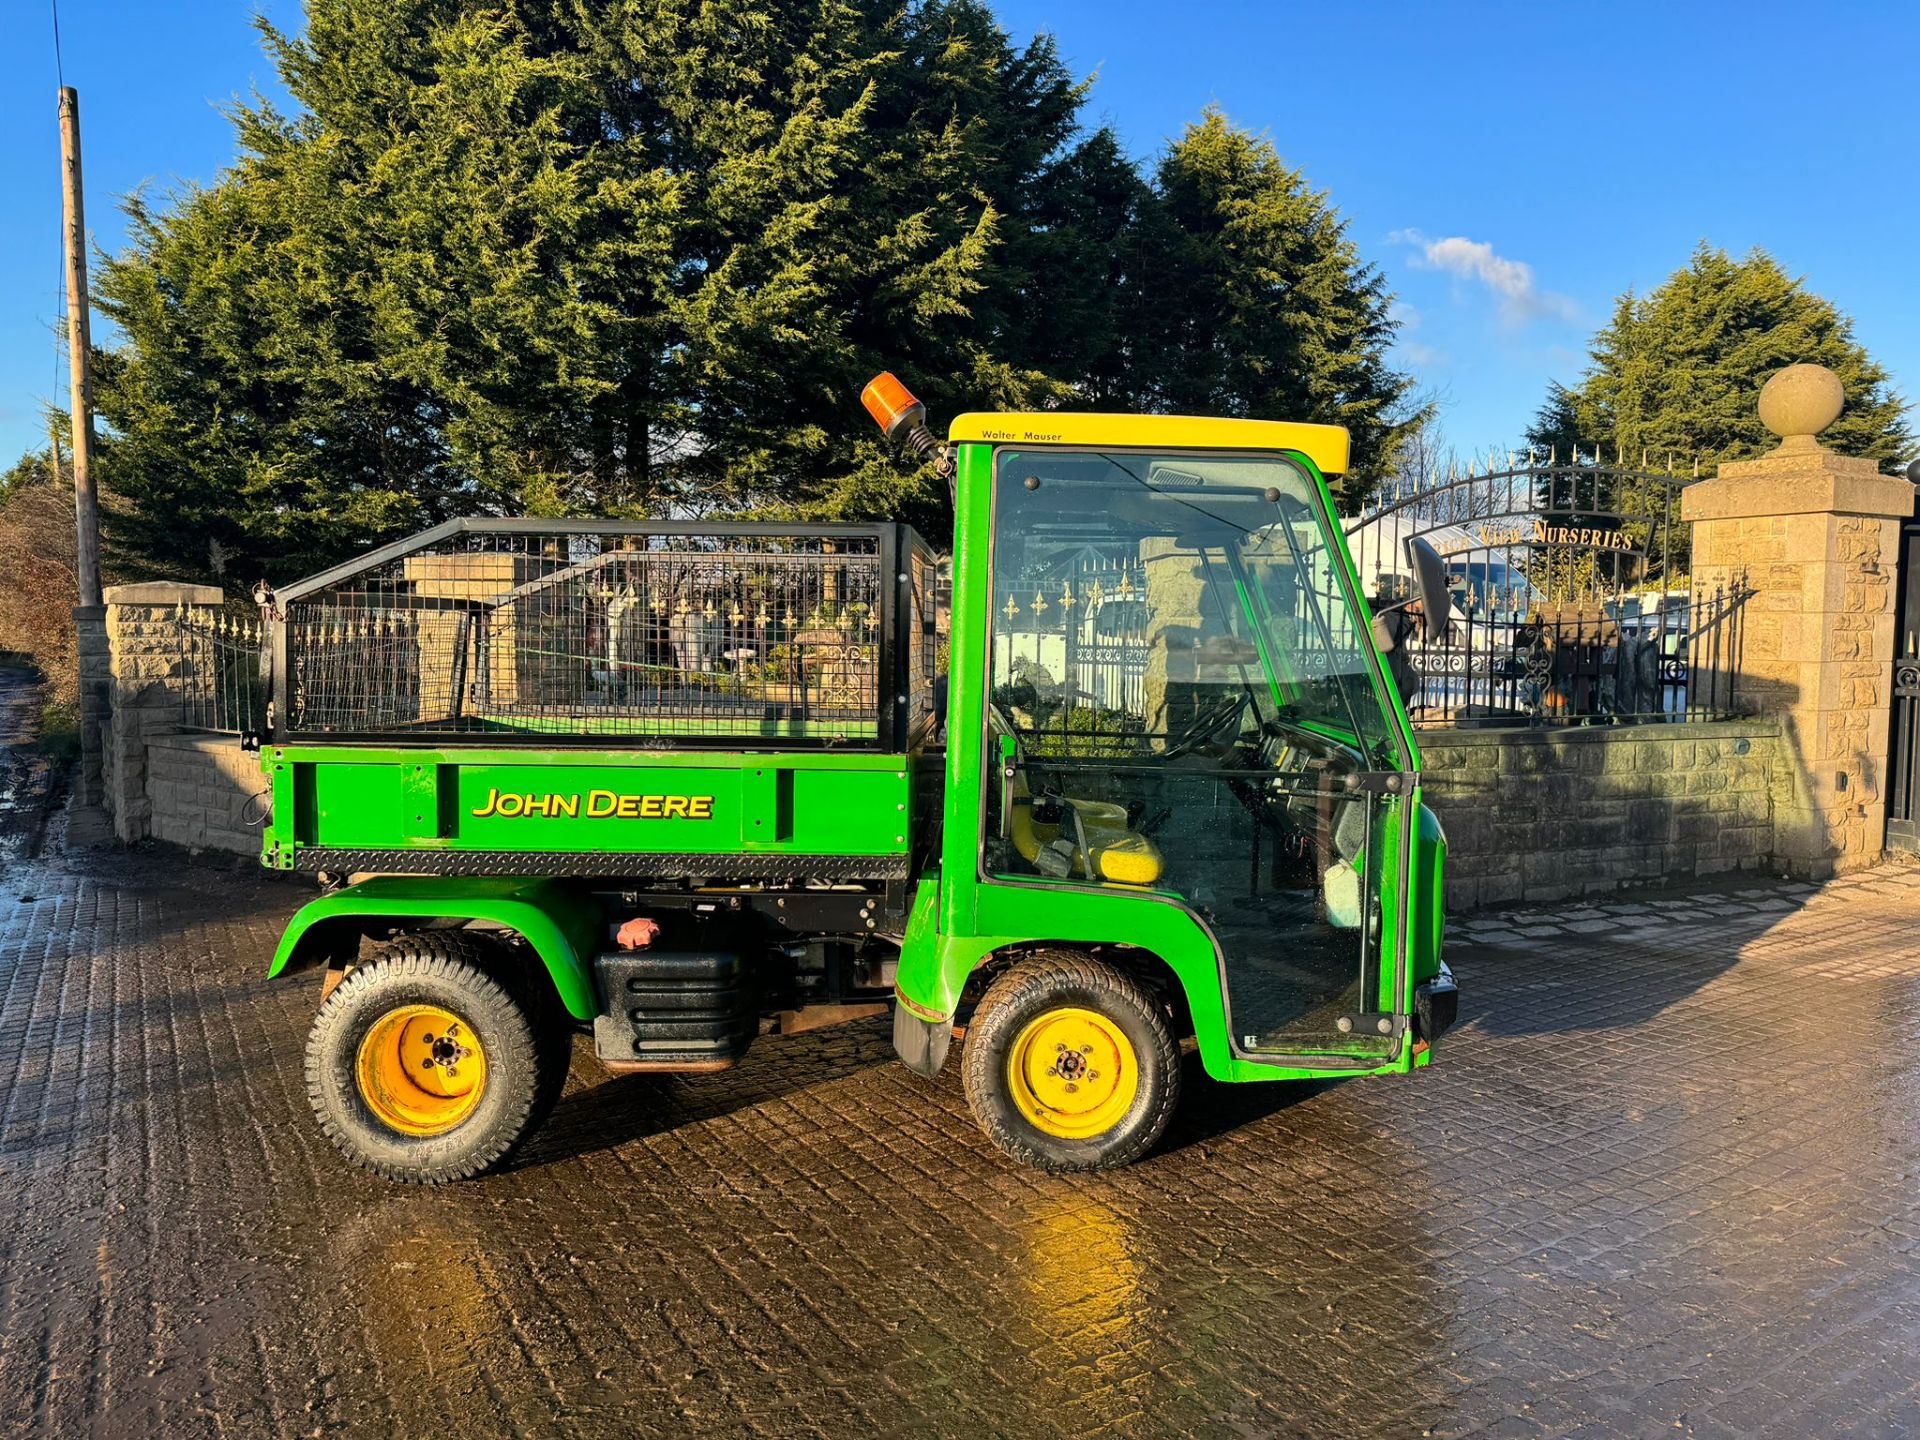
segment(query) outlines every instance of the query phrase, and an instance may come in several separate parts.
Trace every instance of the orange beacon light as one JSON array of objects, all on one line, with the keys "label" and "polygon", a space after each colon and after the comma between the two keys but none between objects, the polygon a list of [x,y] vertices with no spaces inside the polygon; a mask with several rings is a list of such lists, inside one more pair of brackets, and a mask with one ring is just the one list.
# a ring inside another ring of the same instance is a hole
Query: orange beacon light
[{"label": "orange beacon light", "polygon": [[861,392],[861,402],[890,442],[904,441],[922,458],[933,462],[936,474],[953,485],[954,467],[950,453],[945,450],[927,425],[925,408],[892,372],[883,371],[868,382]]},{"label": "orange beacon light", "polygon": [[892,373],[884,371],[869,381],[861,393],[861,402],[889,440],[896,441],[909,438],[914,430],[925,427],[926,409]]}]

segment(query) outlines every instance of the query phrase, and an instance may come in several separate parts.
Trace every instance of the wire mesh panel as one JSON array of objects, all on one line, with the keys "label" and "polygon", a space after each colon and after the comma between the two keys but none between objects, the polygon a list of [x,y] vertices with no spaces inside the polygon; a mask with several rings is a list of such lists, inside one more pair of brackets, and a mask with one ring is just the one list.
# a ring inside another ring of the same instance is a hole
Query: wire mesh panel
[{"label": "wire mesh panel", "polygon": [[945,668],[940,627],[941,583],[945,575],[941,562],[926,543],[913,534],[906,549],[905,615],[907,640],[903,648],[907,734],[929,737],[944,717],[936,715],[936,687],[938,674]]},{"label": "wire mesh panel", "polygon": [[288,735],[489,736],[504,739],[568,738],[667,744],[766,742],[878,744],[912,708],[931,705],[931,646],[902,647],[908,629],[894,602],[921,600],[922,583],[895,582],[896,568],[926,549],[905,527],[648,524],[459,520],[283,591],[268,607],[280,630],[275,689],[278,729]]}]

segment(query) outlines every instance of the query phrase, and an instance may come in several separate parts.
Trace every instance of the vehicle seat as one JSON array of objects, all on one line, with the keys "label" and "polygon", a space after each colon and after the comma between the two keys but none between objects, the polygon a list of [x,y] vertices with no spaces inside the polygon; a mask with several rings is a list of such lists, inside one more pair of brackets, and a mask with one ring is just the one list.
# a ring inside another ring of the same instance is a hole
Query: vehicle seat
[{"label": "vehicle seat", "polygon": [[1144,887],[1156,883],[1164,870],[1163,856],[1151,839],[1128,827],[1125,807],[1104,802],[1067,798],[1064,802],[1077,812],[1078,824],[1049,823],[1034,818],[1032,798],[1022,778],[1016,781],[1010,831],[1014,846],[1023,859],[1039,868],[1042,851],[1070,851],[1067,874]]}]

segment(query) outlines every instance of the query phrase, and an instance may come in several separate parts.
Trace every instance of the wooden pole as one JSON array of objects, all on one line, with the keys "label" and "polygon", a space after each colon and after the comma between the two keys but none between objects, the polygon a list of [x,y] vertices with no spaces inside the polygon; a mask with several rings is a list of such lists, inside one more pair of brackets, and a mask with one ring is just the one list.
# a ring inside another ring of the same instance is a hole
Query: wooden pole
[{"label": "wooden pole", "polygon": [[102,604],[99,557],[97,493],[91,469],[94,437],[90,382],[90,329],[77,90],[63,86],[58,91],[62,151],[70,387],[72,472],[76,506],[78,605],[91,608]]}]

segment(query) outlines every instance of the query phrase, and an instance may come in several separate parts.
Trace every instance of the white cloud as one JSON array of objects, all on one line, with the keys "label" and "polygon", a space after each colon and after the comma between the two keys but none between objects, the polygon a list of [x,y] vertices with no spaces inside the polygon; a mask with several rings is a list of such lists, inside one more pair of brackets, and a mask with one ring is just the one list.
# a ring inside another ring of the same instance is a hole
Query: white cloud
[{"label": "white cloud", "polygon": [[1416,247],[1415,266],[1439,270],[1485,285],[1496,297],[1502,318],[1515,325],[1542,319],[1569,321],[1577,318],[1577,307],[1569,297],[1538,288],[1531,265],[1497,254],[1490,243],[1457,236],[1432,239],[1415,229],[1393,231],[1388,241]]},{"label": "white cloud", "polygon": [[1450,362],[1451,357],[1445,350],[1412,338],[1410,333],[1420,328],[1424,318],[1417,308],[1405,301],[1395,299],[1389,306],[1389,317],[1400,329],[1394,343],[1395,353],[1409,364],[1422,368],[1437,368]]}]

